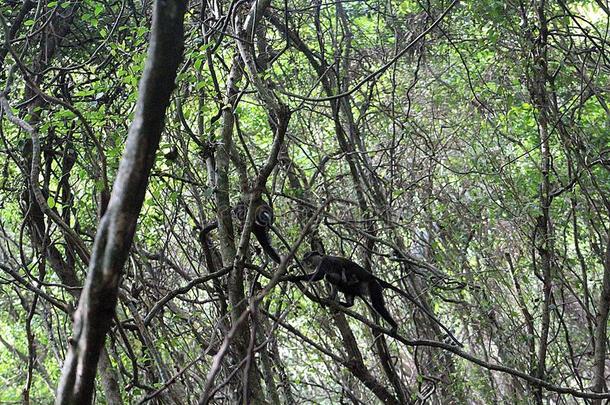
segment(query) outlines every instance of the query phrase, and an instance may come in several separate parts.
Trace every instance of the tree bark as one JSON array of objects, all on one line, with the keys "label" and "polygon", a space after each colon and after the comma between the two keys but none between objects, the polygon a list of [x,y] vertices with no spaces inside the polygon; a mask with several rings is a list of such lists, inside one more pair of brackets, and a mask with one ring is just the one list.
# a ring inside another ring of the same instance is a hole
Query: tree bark
[{"label": "tree bark", "polygon": [[85,286],[75,316],[73,332],[57,392],[56,404],[88,404],[92,401],[97,363],[115,311],[119,283],[124,263],[127,258],[135,230],[137,219],[143,203],[149,175],[155,159],[155,155],[163,128],[166,109],[173,89],[178,66],[182,57],[184,36],[183,19],[186,7],[186,0],[157,0],[155,4],[148,55],[143,76],[140,82],[139,96],[134,119],[129,131],[127,142],[108,207],[97,231]]},{"label": "tree bark", "polygon": [[[600,294],[597,314],[596,318],[595,337],[594,362],[594,373],[592,391],[597,392],[602,392],[606,390],[605,370],[606,358],[608,317],[610,310],[610,236],[609,234],[606,249],[604,263],[604,272],[602,284],[602,290]],[[594,404],[601,404],[602,400],[596,400]]]}]

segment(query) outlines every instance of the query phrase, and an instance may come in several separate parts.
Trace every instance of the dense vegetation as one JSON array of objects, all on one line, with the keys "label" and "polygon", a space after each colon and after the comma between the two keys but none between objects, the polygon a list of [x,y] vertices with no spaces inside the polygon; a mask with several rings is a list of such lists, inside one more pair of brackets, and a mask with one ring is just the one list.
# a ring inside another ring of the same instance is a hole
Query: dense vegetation
[{"label": "dense vegetation", "polygon": [[[195,0],[186,5],[184,0],[4,0],[0,12],[0,403],[48,404],[99,403],[221,404],[506,403],[599,403],[610,396],[606,382],[610,299],[610,6],[604,1],[421,1]],[[360,298],[350,309],[328,300],[328,284],[282,282],[285,274],[303,274],[297,260],[310,250],[346,257],[409,294],[459,339],[461,347],[413,301],[387,288],[384,293],[388,309],[399,325],[396,335]],[[251,233],[255,204],[261,197],[272,206],[276,221],[268,236],[284,260],[279,265],[270,260]],[[241,200],[251,208],[244,225],[231,212]],[[200,231],[215,220],[219,226],[207,234]]]}]

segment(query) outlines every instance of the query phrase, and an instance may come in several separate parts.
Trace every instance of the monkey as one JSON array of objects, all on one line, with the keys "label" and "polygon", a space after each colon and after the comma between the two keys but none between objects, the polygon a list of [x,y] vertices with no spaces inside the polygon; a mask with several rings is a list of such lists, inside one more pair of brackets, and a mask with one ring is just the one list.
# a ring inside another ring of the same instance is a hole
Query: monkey
[{"label": "monkey", "polygon": [[[255,203],[254,221],[252,227],[252,231],[263,250],[272,260],[278,264],[281,262],[281,258],[271,244],[268,232],[273,223],[274,217],[272,208],[266,202],[259,198]],[[248,205],[242,201],[237,204],[232,210],[233,214],[243,225],[246,220]],[[218,221],[213,221],[200,230],[200,238],[204,238],[207,234],[218,227]]]},{"label": "monkey", "polygon": [[[350,307],[354,305],[354,298],[358,296],[368,303],[366,297],[370,298],[370,305],[391,327],[391,332],[395,333],[398,326],[388,311],[385,304],[383,294],[384,283],[390,285],[366,270],[356,263],[343,257],[323,255],[315,250],[304,255],[302,262],[305,268],[315,269],[314,273],[297,276],[287,276],[282,279],[293,282],[308,281],[316,282],[325,278],[331,285],[331,292],[330,299],[336,301],[344,307]],[[343,292],[346,302],[336,300],[338,292]]]},{"label": "monkey", "polygon": [[[255,202],[254,221],[252,227],[252,232],[264,251],[272,260],[278,264],[281,262],[281,258],[273,247],[270,241],[269,232],[274,220],[273,210],[269,204],[268,204],[260,198]],[[248,207],[246,203],[240,202],[234,207],[233,212],[236,218],[243,224],[246,219],[247,211]]]},{"label": "monkey", "polygon": [[[457,345],[462,346],[449,330],[443,325],[424,307],[405,292],[389,283],[377,277],[356,263],[343,257],[323,255],[315,250],[304,255],[302,262],[305,268],[315,269],[314,273],[299,276],[295,275],[282,277],[282,281],[300,282],[305,281],[318,281],[324,278],[331,284],[331,299],[336,301],[341,305],[347,307],[353,306],[355,297],[358,296],[374,309],[391,327],[390,334],[395,334],[397,330],[397,324],[388,311],[386,307],[383,295],[383,289],[388,288],[400,294],[413,303],[443,329],[447,334]],[[338,290],[345,296],[346,302],[336,300]],[[366,300],[367,295],[371,304]]]}]

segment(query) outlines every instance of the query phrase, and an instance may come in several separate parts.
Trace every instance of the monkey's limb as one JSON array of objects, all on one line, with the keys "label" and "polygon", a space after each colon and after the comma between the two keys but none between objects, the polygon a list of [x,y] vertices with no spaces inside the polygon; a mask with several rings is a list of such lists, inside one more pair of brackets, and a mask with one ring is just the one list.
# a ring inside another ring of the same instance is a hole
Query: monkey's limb
[{"label": "monkey's limb", "polygon": [[[346,302],[343,302],[339,300],[336,300],[339,304],[343,306],[348,308],[353,306],[354,304],[354,300],[355,296],[354,295],[344,294],[344,296],[346,300]],[[365,300],[364,300],[365,302],[367,301]]]},{"label": "monkey's limb", "polygon": [[210,232],[213,230],[218,228],[218,222],[216,221],[212,221],[204,227],[201,231],[201,235],[205,236]]},{"label": "monkey's limb", "polygon": [[316,272],[314,273],[302,275],[296,276],[298,275],[291,275],[285,276],[280,278],[280,281],[301,282],[318,281],[324,278],[324,274],[320,272]]},{"label": "monkey's limb", "polygon": [[329,299],[333,300],[338,301],[337,299],[338,291],[337,287],[335,285],[331,285],[331,293]]},{"label": "monkey's limb", "polygon": [[203,228],[197,228],[200,229],[198,236],[200,243],[205,244],[209,244],[208,235],[210,232],[218,227],[218,221],[214,221],[209,223]]}]

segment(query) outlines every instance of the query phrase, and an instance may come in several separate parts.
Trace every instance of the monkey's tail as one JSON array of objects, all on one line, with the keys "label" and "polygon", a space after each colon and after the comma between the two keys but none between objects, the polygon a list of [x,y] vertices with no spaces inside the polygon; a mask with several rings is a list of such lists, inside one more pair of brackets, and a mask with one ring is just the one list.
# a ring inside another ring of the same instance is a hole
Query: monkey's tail
[{"label": "monkey's tail", "polygon": [[265,229],[257,227],[258,226],[253,226],[253,231],[259,243],[265,252],[272,260],[278,264],[280,264],[281,260],[280,256],[278,254],[272,246],[270,242],[269,237]]},{"label": "monkey's tail", "polygon": [[415,305],[421,310],[449,336],[459,347],[463,347],[463,345],[453,334],[450,330],[446,327],[429,311],[420,303],[416,299],[412,297],[407,293],[399,288],[379,278],[375,277],[378,280],[382,287],[391,289],[392,290],[406,298]]}]

